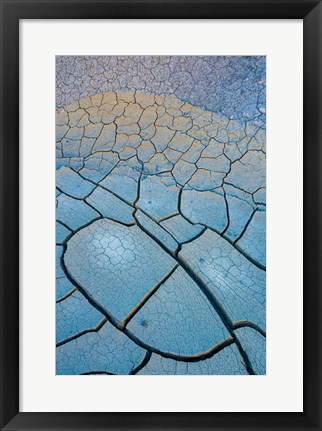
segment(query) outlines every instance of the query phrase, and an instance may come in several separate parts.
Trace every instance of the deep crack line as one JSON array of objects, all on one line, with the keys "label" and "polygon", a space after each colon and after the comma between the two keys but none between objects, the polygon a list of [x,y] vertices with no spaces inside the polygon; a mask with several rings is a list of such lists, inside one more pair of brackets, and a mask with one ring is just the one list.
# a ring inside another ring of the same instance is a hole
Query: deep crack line
[{"label": "deep crack line", "polygon": [[104,317],[95,328],[92,328],[86,329],[75,334],[71,336],[56,343],[56,347],[62,346],[63,345],[84,335],[88,333],[97,332],[102,328],[107,321],[106,317]]},{"label": "deep crack line", "polygon": [[163,284],[169,279],[178,267],[179,265],[177,264],[171,269],[172,270],[168,273],[153,287],[142,299],[131,311],[123,320],[121,324],[122,324],[124,328],[125,328],[132,319],[138,312],[146,303],[157,291],[161,286]]},{"label": "deep crack line", "polygon": [[84,372],[79,375],[115,375],[115,374],[110,372],[104,371],[91,371],[87,372]]},{"label": "deep crack line", "polygon": [[[218,314],[231,336],[232,342],[235,342],[245,362],[247,370],[250,374],[255,374],[248,358],[233,330],[233,323],[218,301],[198,275],[194,273],[191,269],[183,260],[180,256],[174,257],[161,242],[158,242],[161,248],[177,262],[177,266],[181,266],[184,271],[194,280]],[[61,265],[66,276],[77,289],[86,297],[90,304],[100,311],[115,327],[123,332],[137,344],[147,350],[152,351],[166,357],[178,360],[189,357],[182,355],[175,355],[168,352],[163,352],[141,341],[124,326],[123,322],[120,322],[90,296],[87,292],[69,273],[64,260],[64,256],[68,246],[64,243],[61,259]],[[145,233],[153,240],[157,242],[151,234],[147,230]],[[148,296],[147,301],[152,295],[152,294]],[[199,357],[204,357],[201,353]],[[216,345],[213,349],[216,350]],[[137,226],[141,229],[141,226]]]},{"label": "deep crack line", "polygon": [[[199,190],[198,187],[200,188],[197,183],[202,179],[202,171],[206,171],[206,180],[213,181],[215,173],[226,174],[220,179],[221,183],[221,187],[223,187],[225,180],[235,182],[234,175],[236,176],[236,172],[233,173],[232,166],[236,167],[237,166],[242,165],[244,169],[253,169],[256,173],[260,171],[260,164],[258,169],[256,169],[256,164],[252,160],[257,160],[255,159],[243,158],[248,152],[253,154],[257,152],[265,154],[263,150],[263,145],[260,141],[262,135],[259,135],[260,125],[254,133],[254,125],[248,133],[246,121],[244,124],[244,130],[242,134],[240,130],[240,125],[236,126],[235,121],[232,117],[227,116],[228,120],[222,123],[221,127],[217,126],[214,129],[214,122],[216,117],[212,112],[210,116],[203,118],[201,114],[197,117],[198,121],[194,122],[193,117],[185,120],[183,117],[190,117],[191,112],[186,109],[193,106],[189,104],[185,107],[184,100],[181,100],[181,106],[169,106],[169,100],[163,107],[164,101],[164,95],[162,100],[162,96],[158,96],[160,101],[157,101],[157,96],[152,95],[154,105],[156,104],[162,107],[164,109],[155,109],[152,113],[154,116],[150,123],[148,121],[144,127],[144,125],[147,120],[143,118],[146,108],[150,105],[144,106],[145,103],[140,106],[140,101],[137,102],[137,97],[139,100],[139,94],[135,90],[134,95],[134,102],[139,104],[141,113],[139,119],[133,120],[131,119],[133,111],[133,102],[131,99],[133,95],[123,95],[115,91],[113,94],[116,98],[113,102],[110,110],[114,117],[115,118],[108,123],[113,123],[115,127],[114,134],[114,143],[112,147],[117,152],[118,161],[114,166],[111,172],[118,166],[120,160],[132,160],[133,152],[137,152],[137,144],[132,150],[126,149],[128,144],[130,145],[129,135],[134,126],[135,133],[144,140],[144,135],[147,141],[149,139],[153,139],[156,135],[159,120],[159,125],[164,126],[173,133],[171,138],[167,145],[169,148],[169,142],[174,142],[174,136],[185,134],[193,138],[190,143],[190,147],[182,153],[187,154],[188,151],[199,138],[204,148],[200,153],[198,158],[193,163],[193,161],[199,150],[199,148],[193,149],[194,154],[190,155],[191,163],[197,170],[199,167],[197,165],[202,155],[207,158],[206,152],[204,156],[203,153],[208,146],[212,138],[218,143],[222,142],[223,146],[223,155],[226,155],[221,163],[224,163],[223,169],[208,169],[207,166],[206,159],[204,162],[204,170],[200,162],[200,172],[201,177],[193,177],[194,173],[190,175],[188,182],[192,181],[191,186],[193,190]],[[80,158],[89,151],[92,153],[98,140],[103,136],[103,131],[105,127],[101,124],[94,124],[97,123],[105,123],[102,119],[100,121],[98,112],[103,102],[103,93],[90,98],[90,102],[89,104],[91,109],[87,106],[79,112],[79,108],[84,108],[80,102],[75,103],[74,107],[67,108],[67,125],[65,126],[64,114],[63,114],[59,124],[61,126],[58,132],[60,142],[60,146],[62,154],[67,156],[66,150],[74,151],[78,149],[78,157]],[[235,335],[234,330],[240,327],[248,326],[260,332],[258,327],[252,322],[244,321],[232,322],[225,310],[225,301],[222,302],[216,299],[217,294],[212,292],[207,283],[203,282],[203,277],[200,277],[198,270],[189,262],[182,262],[180,252],[182,249],[182,243],[174,250],[165,250],[164,246],[158,240],[154,235],[158,235],[146,222],[147,218],[143,222],[144,226],[140,225],[138,219],[137,221],[138,227],[165,251],[177,262],[176,266],[173,271],[180,265],[185,272],[198,286],[219,315],[224,324],[231,333],[231,338],[235,340],[237,346],[242,355],[243,354],[243,350],[237,337],[233,338]],[[150,291],[148,293],[130,313],[126,318],[125,322],[119,322],[106,310],[107,320],[111,321],[115,320],[116,323],[123,332],[127,332],[130,337],[130,333],[126,328],[127,323],[146,302],[154,295],[157,290],[173,273],[169,272],[164,279],[160,280],[154,288]],[[141,164],[141,171],[138,179],[133,178],[137,183],[136,196],[135,193],[135,187],[133,191],[133,200],[131,197],[131,205],[133,208],[132,216],[136,219],[136,214],[139,207],[137,204],[140,198],[141,188],[141,179],[144,168],[144,161],[150,162],[151,157],[149,160],[144,154],[141,161],[137,154],[137,158]],[[184,185],[187,181],[185,180],[180,181],[180,175],[177,182],[177,177],[173,170],[176,163],[177,162],[172,160],[177,157],[172,155],[169,153],[162,155],[172,164],[172,168],[166,171],[170,173],[172,178],[177,186],[181,185],[179,196],[179,208],[181,205],[181,196]],[[217,224],[214,229],[210,228],[208,229],[212,230],[222,237],[230,224],[228,203],[226,197],[226,192],[224,188],[224,195],[227,217],[227,223],[225,229],[219,232],[216,230]],[[86,291],[86,289],[79,285],[79,289],[91,304],[98,309],[101,307]],[[66,141],[65,136],[72,139],[74,137],[79,140],[75,143],[75,148],[69,148],[70,142],[67,141],[67,145],[65,149],[62,140]],[[240,250],[237,244],[232,244],[240,253],[255,265],[259,267],[257,262],[253,262],[251,258],[243,253],[243,250]],[[237,188],[241,191],[245,188],[249,188],[245,182],[236,180]],[[77,166],[82,162],[82,170],[85,165],[84,160],[79,162],[69,157],[68,163]],[[242,233],[234,242],[238,242],[246,230],[255,212],[254,212],[246,224]],[[127,136],[125,141],[123,137],[124,142],[116,142],[117,135],[123,133]],[[244,352],[244,361],[250,373],[252,372],[250,365],[247,361],[248,359],[246,353]],[[67,248],[67,243],[69,238],[65,238],[62,259]],[[163,227],[160,223],[160,219],[157,221],[148,215],[150,214],[144,214],[161,227]],[[155,168],[156,158],[152,165],[152,169],[155,170],[155,174],[158,174],[158,167]],[[103,160],[103,153],[105,150],[101,150],[99,169],[100,168]],[[173,112],[170,117],[166,110],[172,108]],[[83,138],[88,141],[85,142],[85,149],[82,148],[83,142]],[[110,173],[110,172],[106,173],[104,165],[102,169],[106,174],[105,179]],[[156,145],[152,142],[155,152],[157,152],[157,143]],[[62,266],[63,270],[67,275],[68,271],[67,268]],[[171,125],[165,116],[165,112],[171,121]],[[229,170],[227,170],[226,158],[229,163]],[[260,100],[258,95],[257,104],[259,107]],[[135,170],[139,171],[140,168],[137,164]],[[254,203],[254,194],[259,188],[255,192],[251,193]],[[103,218],[102,214],[99,212],[99,218]],[[88,145],[91,145],[91,150],[87,149]],[[121,200],[123,199],[115,193],[116,196]],[[258,133],[258,139],[253,139]],[[80,200],[86,201],[86,196]],[[78,282],[74,282],[73,285],[77,286]],[[215,157],[209,156],[214,159],[216,159],[220,156]],[[74,236],[72,232],[69,236],[70,237]],[[189,242],[193,241],[196,238],[192,238]],[[212,280],[216,285],[217,280]],[[204,224],[204,232],[207,226]],[[248,252],[252,255],[252,249]],[[215,186],[213,190],[209,185],[211,190],[215,191]],[[65,193],[66,197],[71,195]],[[91,208],[97,211],[92,205]],[[82,134],[82,138],[79,138],[80,134]],[[80,177],[82,177],[79,172],[77,172]],[[88,122],[92,123],[89,127]],[[94,138],[96,139],[88,139],[89,137]],[[167,185],[162,179],[162,181],[166,186]],[[82,116],[78,117],[81,112]],[[229,140],[227,142],[226,135]],[[163,149],[159,151],[163,153]],[[240,157],[238,156],[238,152],[240,153]],[[66,161],[62,161],[62,163],[66,163]],[[248,193],[245,189],[244,193]],[[185,217],[181,213],[181,217]],[[84,229],[83,225],[80,229]],[[149,350],[150,354],[153,350]],[[88,159],[91,154],[88,154]],[[107,305],[108,309],[111,306]],[[242,319],[245,316],[241,315]],[[202,231],[199,236],[203,234]],[[184,121],[182,123],[182,117]],[[205,121],[203,125],[201,123]],[[95,125],[94,129],[92,125]],[[78,199],[76,196],[74,199]],[[147,137],[149,134],[150,138]],[[100,143],[99,148],[102,143]],[[264,331],[262,331],[263,336]]]},{"label": "deep crack line", "polygon": [[[68,279],[83,295],[93,307],[100,311],[114,327],[126,335],[136,344],[140,347],[148,351],[156,353],[163,357],[185,362],[196,362],[210,358],[224,348],[234,343],[234,337],[232,336],[218,343],[207,351],[193,355],[179,355],[162,351],[147,344],[142,341],[126,328],[105,309],[92,298],[82,286],[77,283],[69,273],[65,265],[64,260],[65,248],[61,257],[62,267]],[[67,342],[72,340],[67,339]],[[87,332],[93,332],[92,330]],[[78,336],[74,337],[78,339]]]},{"label": "deep crack line", "polygon": [[129,374],[131,375],[135,375],[142,369],[147,365],[151,358],[152,354],[150,351],[147,351],[147,352],[144,357],[140,364],[132,370]]},{"label": "deep crack line", "polygon": [[242,320],[240,321],[234,322],[233,327],[234,330],[245,327],[249,327],[260,333],[262,336],[266,338],[266,331],[265,331],[256,324],[250,321],[246,320]]}]

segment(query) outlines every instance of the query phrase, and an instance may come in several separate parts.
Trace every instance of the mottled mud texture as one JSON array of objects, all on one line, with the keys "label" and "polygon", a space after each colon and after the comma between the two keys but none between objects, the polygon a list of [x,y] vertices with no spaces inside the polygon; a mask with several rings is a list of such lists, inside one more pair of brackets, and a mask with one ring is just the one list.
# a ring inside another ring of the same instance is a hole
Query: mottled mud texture
[{"label": "mottled mud texture", "polygon": [[60,56],[56,60],[56,374],[192,375],[197,374],[242,375],[266,374],[266,118],[265,57],[187,57],[183,56],[91,57]]}]

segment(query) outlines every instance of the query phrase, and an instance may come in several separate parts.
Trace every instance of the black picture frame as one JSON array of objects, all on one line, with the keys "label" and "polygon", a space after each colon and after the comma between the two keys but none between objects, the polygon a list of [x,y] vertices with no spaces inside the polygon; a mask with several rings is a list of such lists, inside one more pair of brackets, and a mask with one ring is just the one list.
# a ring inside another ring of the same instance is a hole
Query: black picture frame
[{"label": "black picture frame", "polygon": [[[218,0],[187,0],[159,1],[135,0],[131,1],[85,0],[0,0],[1,12],[1,181],[1,257],[0,261],[1,287],[0,317],[1,321],[1,364],[0,375],[1,379],[0,422],[1,430],[196,430],[321,430],[321,388],[322,378],[321,345],[321,186],[321,81],[322,77],[321,62],[321,2],[314,0]],[[19,413],[19,158],[19,19],[93,19],[97,18],[118,19],[122,18],[233,19],[303,19],[304,25],[304,413],[50,413]]]}]

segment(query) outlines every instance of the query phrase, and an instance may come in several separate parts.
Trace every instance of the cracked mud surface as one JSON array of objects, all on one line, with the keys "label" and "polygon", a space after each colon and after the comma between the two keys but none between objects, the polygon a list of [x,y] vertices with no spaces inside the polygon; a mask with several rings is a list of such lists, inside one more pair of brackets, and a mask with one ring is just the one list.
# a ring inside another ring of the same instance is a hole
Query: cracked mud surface
[{"label": "cracked mud surface", "polygon": [[266,200],[265,59],[261,57],[64,57],[56,59],[57,94],[56,123],[56,374],[238,374],[266,374]]}]

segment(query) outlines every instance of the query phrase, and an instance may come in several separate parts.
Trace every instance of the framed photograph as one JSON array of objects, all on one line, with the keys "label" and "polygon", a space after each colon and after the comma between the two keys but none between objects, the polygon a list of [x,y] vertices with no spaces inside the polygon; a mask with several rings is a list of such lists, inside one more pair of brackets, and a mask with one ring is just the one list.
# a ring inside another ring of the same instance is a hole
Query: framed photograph
[{"label": "framed photograph", "polygon": [[321,430],[321,336],[320,235],[321,55],[321,3],[317,1],[192,2],[124,1],[58,1],[20,2],[1,0],[1,304],[1,430],[36,429],[128,430],[141,429],[258,429]]}]

